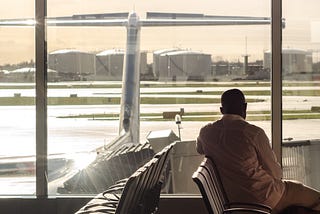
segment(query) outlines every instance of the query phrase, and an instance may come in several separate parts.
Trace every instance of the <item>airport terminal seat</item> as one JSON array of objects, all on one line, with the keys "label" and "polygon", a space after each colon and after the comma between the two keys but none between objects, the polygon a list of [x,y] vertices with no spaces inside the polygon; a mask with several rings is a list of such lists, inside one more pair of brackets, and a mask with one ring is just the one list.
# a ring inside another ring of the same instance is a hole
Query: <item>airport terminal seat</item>
[{"label": "airport terminal seat", "polygon": [[[209,214],[217,214],[237,212],[262,213],[267,214],[272,212],[271,208],[267,206],[262,204],[252,203],[242,203],[234,202],[230,203],[228,199],[225,191],[223,187],[219,173],[213,161],[206,156],[200,165],[197,170],[193,175],[192,178],[197,185],[203,198],[204,202]],[[314,214],[318,211],[314,211],[305,207],[297,206],[290,206],[281,212],[281,214]]]},{"label": "airport terminal seat", "polygon": [[163,172],[164,172],[169,160],[169,155],[175,143],[171,143],[158,153],[148,162],[133,173],[129,178],[120,180],[103,192],[99,194],[78,211],[76,214],[99,213],[128,214],[149,214],[157,212],[161,188],[164,181],[164,177]]},{"label": "airport terminal seat", "polygon": [[271,208],[262,204],[252,203],[229,202],[228,198],[224,189],[217,169],[213,161],[207,157],[205,157],[201,164],[191,177],[197,185],[203,198],[206,207],[209,214],[237,213],[254,213],[271,214]]},{"label": "airport terminal seat", "polygon": [[143,165],[155,155],[155,153],[148,142],[141,144],[124,144],[118,148],[112,151],[106,150],[99,151],[99,152],[95,160],[86,167],[78,172],[73,176],[65,181],[62,186],[58,187],[58,193],[63,194],[96,194],[100,193],[104,191],[111,186],[117,181],[122,179],[127,178],[134,173],[137,169]]}]

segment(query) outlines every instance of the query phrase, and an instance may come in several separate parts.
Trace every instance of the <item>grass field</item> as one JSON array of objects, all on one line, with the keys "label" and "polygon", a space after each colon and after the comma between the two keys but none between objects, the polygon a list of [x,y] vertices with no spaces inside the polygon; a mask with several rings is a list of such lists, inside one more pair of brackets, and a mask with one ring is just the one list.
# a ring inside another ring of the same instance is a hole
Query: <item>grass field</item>
[{"label": "grass field", "polygon": [[[178,87],[200,87],[198,88],[207,87],[239,87],[237,86],[246,87],[271,87],[270,82],[265,82],[253,81],[251,82],[232,82],[228,83],[210,82],[172,82],[168,83],[158,82],[141,82],[140,87],[143,88],[150,88],[171,87],[175,88]],[[112,83],[101,82],[103,83],[96,82],[94,83],[88,82],[89,83],[84,82],[80,83],[75,82],[73,83],[64,84],[56,83],[48,83],[48,89],[55,89],[72,88],[76,89],[77,88],[122,88],[122,82]],[[34,84],[0,84],[0,90],[3,89],[36,89]],[[320,82],[319,81],[315,82],[282,82],[284,87],[289,86],[287,87],[294,86],[320,86]]]},{"label": "grass field", "polygon": [[[141,88],[159,88],[164,87],[168,88],[172,87],[174,89],[170,92],[151,92],[141,93],[141,104],[205,104],[220,103],[220,97],[221,91],[214,91],[215,87],[255,87],[255,90],[243,90],[246,96],[270,96],[271,90],[265,90],[265,87],[270,87],[270,82],[247,82],[227,83],[223,84],[219,83],[169,83],[167,84],[155,82],[156,83],[141,83]],[[48,97],[47,102],[48,105],[120,105],[120,95],[116,97],[80,97],[76,96],[64,97]],[[292,86],[293,90],[287,89],[283,91],[283,96],[320,96],[320,89],[316,89],[294,90],[295,87],[303,87],[320,86],[320,82],[298,82],[293,83],[289,82],[282,85],[288,87]],[[121,88],[121,82],[109,84],[103,83],[94,84],[90,83],[74,84],[48,84],[48,90],[56,88],[62,89],[77,88],[81,89],[102,88],[107,90],[111,88]],[[317,106],[312,110],[283,111],[283,119],[287,120],[294,119],[320,119],[320,111]],[[10,97],[0,97],[0,106],[30,106],[35,105],[35,97],[16,96]],[[184,121],[211,121],[220,117],[220,112],[186,112],[183,116]],[[106,120],[114,120],[118,119],[118,115],[110,114],[93,114],[89,115],[83,115],[67,116],[68,119],[73,117]],[[248,111],[248,120],[270,120],[271,113],[267,111],[252,112]],[[34,85],[28,84],[24,85],[14,84],[0,85],[0,89],[34,89]],[[154,121],[164,121],[162,114],[141,114],[141,120]],[[185,92],[177,92],[173,90],[180,87],[190,87],[195,88],[194,92],[187,91]],[[263,99],[248,98],[247,103],[259,102],[263,102]],[[197,98],[197,95],[218,96],[217,98],[211,98],[203,96]],[[150,95],[163,95],[160,97],[150,97]],[[192,95],[195,97],[183,97],[184,95],[188,96]],[[263,87],[260,91],[257,87]],[[148,94],[148,98],[143,96]],[[177,97],[172,96],[177,94]],[[206,88],[206,90],[201,89]]]},{"label": "grass field", "polygon": [[[183,121],[212,121],[220,118],[221,116],[220,112],[186,112],[182,115]],[[315,112],[310,110],[311,111],[305,110],[299,110],[295,111],[283,111],[283,120],[306,119],[320,119],[320,111]],[[119,116],[118,114],[79,114],[81,115],[64,116],[59,118],[83,118],[95,120],[118,120]],[[251,121],[271,120],[271,111],[247,111],[247,119]],[[147,114],[143,112],[140,116],[140,120],[145,121],[169,121],[173,120],[172,118],[168,119],[164,119],[163,114],[159,113],[151,113]]]}]

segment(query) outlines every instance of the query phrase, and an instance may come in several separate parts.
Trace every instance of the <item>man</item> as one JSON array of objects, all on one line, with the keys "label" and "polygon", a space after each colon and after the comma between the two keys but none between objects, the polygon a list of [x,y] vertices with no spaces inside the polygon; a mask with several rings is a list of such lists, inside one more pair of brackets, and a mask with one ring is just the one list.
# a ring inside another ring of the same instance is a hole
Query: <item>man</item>
[{"label": "man", "polygon": [[224,92],[221,98],[221,105],[220,110],[223,115],[221,119],[213,123],[208,124],[201,129],[196,144],[198,152],[211,158],[216,164],[219,172],[222,178],[222,182],[230,201],[260,203],[268,205],[273,209],[273,213],[278,213],[282,210],[292,205],[297,205],[307,207],[320,212],[320,192],[295,182],[282,180],[282,170],[270,145],[269,140],[264,131],[260,128],[245,121],[247,106],[244,95],[239,89],[232,89]]}]

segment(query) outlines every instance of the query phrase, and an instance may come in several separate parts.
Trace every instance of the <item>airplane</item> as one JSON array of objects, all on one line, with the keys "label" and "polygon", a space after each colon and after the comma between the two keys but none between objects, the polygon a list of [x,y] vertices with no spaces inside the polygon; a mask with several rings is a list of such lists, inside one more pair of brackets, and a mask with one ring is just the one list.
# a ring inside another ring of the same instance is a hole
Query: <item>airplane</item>
[{"label": "airplane", "polygon": [[[139,129],[140,123],[139,119],[140,91],[139,87],[140,43],[140,31],[141,27],[191,26],[230,25],[270,25],[270,18],[266,17],[231,16],[211,16],[200,14],[170,13],[162,13],[148,12],[145,20],[140,18],[135,11],[130,13],[95,14],[89,14],[77,15],[66,17],[47,18],[47,26],[54,26],[72,27],[79,26],[99,26],[103,27],[110,26],[124,26],[127,30],[127,38],[123,72],[123,83],[120,115],[119,120],[120,124],[119,129],[119,137],[107,145],[107,149],[114,149],[125,143],[132,143],[136,144],[140,142],[139,137]],[[37,22],[33,19],[0,20],[0,26],[34,26]]]},{"label": "airplane", "polygon": [[[210,26],[233,25],[270,25],[271,21],[270,17],[229,16],[212,16],[201,14],[175,13],[168,13],[148,12],[145,19],[141,19],[135,11],[130,13],[94,14],[86,14],[61,17],[47,17],[46,22],[47,26],[68,27],[79,27],[83,26],[90,27],[104,27],[121,26],[126,27],[126,47],[124,59],[122,86],[122,93],[119,120],[119,135],[111,142],[103,147],[103,151],[112,151],[116,150],[125,144],[131,144],[135,145],[140,143],[139,135],[140,131],[140,78],[139,74],[140,56],[140,32],[142,27],[160,27],[199,26]],[[36,20],[32,19],[6,19],[0,21],[0,27],[17,26],[36,26]],[[283,27],[285,26],[283,19]]]}]

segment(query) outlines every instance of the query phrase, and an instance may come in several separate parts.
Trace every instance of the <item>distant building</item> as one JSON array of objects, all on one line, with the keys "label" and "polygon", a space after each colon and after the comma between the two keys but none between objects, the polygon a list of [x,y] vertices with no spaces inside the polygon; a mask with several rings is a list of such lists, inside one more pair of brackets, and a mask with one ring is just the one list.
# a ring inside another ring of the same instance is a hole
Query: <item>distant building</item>
[{"label": "distant building", "polygon": [[8,73],[8,70],[0,70],[0,81],[5,82],[6,82],[6,77]]},{"label": "distant building", "polygon": [[155,58],[153,64],[154,62],[155,73],[158,77],[160,81],[174,80],[181,81],[195,80],[195,81],[207,79],[211,74],[211,54],[205,54],[200,52],[185,50],[168,50],[168,51],[159,52],[153,55],[157,58]]},{"label": "distant building", "polygon": [[122,50],[116,49],[113,49],[109,50],[103,51],[97,54],[96,55],[96,78],[94,79],[109,80],[121,80],[123,71],[124,51]]},{"label": "distant building", "polygon": [[[14,70],[10,71],[0,72],[0,74],[2,81],[11,82],[34,82],[35,80],[35,70],[37,70],[33,67],[23,67],[25,68],[21,68]],[[51,69],[48,69],[47,71],[48,81],[50,82],[54,82],[59,80],[59,77],[57,72]]]},{"label": "distant building", "polygon": [[66,49],[64,50],[59,50],[49,53],[48,60],[48,68],[55,70],[62,76],[64,80],[80,80],[91,79],[95,75],[96,67],[95,54],[80,51],[76,50]]},{"label": "distant building", "polygon": [[[282,50],[282,69],[283,75],[289,75],[301,73],[308,73],[312,72],[312,54],[311,52],[299,49],[285,48],[283,49]],[[271,70],[271,54],[270,50],[264,52],[264,66],[263,64],[264,69],[268,69]]]},{"label": "distant building", "polygon": [[[123,68],[124,59],[125,51],[121,49],[109,49],[111,50],[106,50],[96,54],[96,75],[95,79],[98,80],[122,80]],[[146,52],[141,52],[140,59],[140,74],[146,74],[148,70],[147,69],[147,56]]]},{"label": "distant building", "polygon": [[218,61],[220,62],[216,62],[212,64],[212,68],[213,72],[215,75],[215,76],[219,76],[228,75],[231,73],[230,69],[229,62],[225,61]]},{"label": "distant building", "polygon": [[170,49],[164,49],[158,50],[153,52],[153,72],[156,77],[159,77],[160,72],[161,68],[160,65],[160,61],[161,55],[167,54],[171,52],[174,52],[182,50],[178,48],[172,48]]}]

